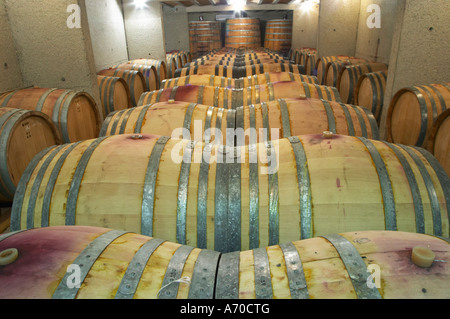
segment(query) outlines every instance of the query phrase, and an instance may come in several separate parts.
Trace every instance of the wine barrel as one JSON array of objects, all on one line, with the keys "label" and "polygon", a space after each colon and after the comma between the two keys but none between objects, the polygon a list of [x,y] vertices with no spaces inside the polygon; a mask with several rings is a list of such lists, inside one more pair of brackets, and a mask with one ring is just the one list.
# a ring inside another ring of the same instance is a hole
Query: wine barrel
[{"label": "wine barrel", "polygon": [[120,77],[124,79],[128,86],[130,91],[131,105],[133,106],[137,106],[137,103],[141,95],[145,92],[146,88],[146,81],[144,75],[140,71],[136,71],[123,69],[113,68],[102,70],[98,72],[98,75],[105,76],[116,77]]},{"label": "wine barrel", "polygon": [[239,67],[257,64],[263,64],[278,63],[289,64],[289,61],[282,59],[256,59],[254,60],[208,60],[193,62],[189,64],[188,64],[184,67],[194,67],[200,65],[209,65],[207,66],[223,65],[231,67]]},{"label": "wine barrel", "polygon": [[313,48],[301,48],[299,49],[295,49],[293,52],[292,60],[296,63],[294,64],[300,64],[305,65],[306,61],[306,56],[309,54],[317,55],[317,50]]},{"label": "wine barrel", "polygon": [[278,82],[276,83],[270,83],[262,85],[240,89],[232,89],[217,87],[193,85],[180,86],[151,92],[147,92],[142,95],[138,104],[141,106],[159,102],[170,101],[182,101],[195,103],[228,109],[235,109],[238,107],[272,101],[281,98],[317,98],[332,101],[340,101],[336,88],[314,85],[302,82]]},{"label": "wine barrel", "polygon": [[[357,232],[336,234],[310,239],[293,241],[265,248],[227,254],[195,248],[137,234],[104,228],[76,226],[63,226],[36,229],[15,233],[9,233],[0,238],[0,250],[5,256],[2,260],[10,259],[0,270],[0,285],[6,289],[0,290],[0,299],[190,299],[256,299],[449,299],[450,295],[448,290],[449,270],[445,265],[449,260],[449,243],[444,239],[426,235],[402,232]],[[81,263],[87,271],[81,272],[79,289],[69,284],[70,277]],[[258,312],[269,312],[269,306],[260,305]],[[430,256],[417,253],[419,247]],[[246,307],[256,312],[256,306]],[[420,263],[432,261],[431,265]]]},{"label": "wine barrel", "polygon": [[238,18],[234,19],[229,19],[226,21],[225,42],[225,47],[234,48],[238,49],[241,48],[258,48],[262,45],[261,41],[261,37],[260,20],[256,18]]},{"label": "wine barrel", "polygon": [[[262,74],[246,77],[240,79],[236,79],[236,88],[242,88],[271,83],[287,81],[304,82],[311,84],[318,84],[318,80],[316,77],[299,74],[296,74],[288,72],[272,72],[268,73]],[[337,93],[337,90],[334,92]]]},{"label": "wine barrel", "polygon": [[267,21],[265,34],[265,38],[264,47],[276,52],[287,53],[291,49],[292,43],[292,28],[293,20],[288,20],[276,19]]},{"label": "wine barrel", "polygon": [[325,85],[337,87],[337,83],[339,74],[342,69],[343,68],[348,65],[352,65],[359,64],[366,62],[368,62],[364,59],[350,58],[346,60],[341,60],[329,62],[325,68]]},{"label": "wine barrel", "polygon": [[146,81],[146,87],[145,91],[151,91],[156,90],[160,88],[158,80],[157,71],[155,67],[156,66],[148,65],[144,65],[127,63],[123,63],[115,66],[113,67],[115,68],[131,70],[139,71],[143,74]]},{"label": "wine barrel", "polygon": [[353,103],[354,96],[354,92],[357,85],[360,77],[365,74],[389,69],[387,65],[383,63],[365,63],[353,65],[344,66],[341,70],[338,76],[338,80],[336,86],[341,96],[343,102],[348,103]]},{"label": "wine barrel", "polygon": [[381,122],[381,118],[384,102],[384,95],[387,79],[388,71],[378,71],[380,72],[367,73],[360,77],[359,81],[356,87],[354,95],[354,104],[365,107],[370,110],[374,115],[379,125]]},{"label": "wine barrel", "polygon": [[388,141],[401,144],[418,146],[426,148],[432,127],[438,116],[446,109],[450,107],[450,83],[442,85],[440,84],[434,84],[404,88],[398,91],[394,96],[392,100],[388,111],[386,124],[387,128]]},{"label": "wine barrel", "polygon": [[[283,137],[315,134],[327,131],[343,135],[360,136],[372,139],[380,139],[377,124],[372,114],[361,107],[317,99],[279,99],[276,101],[237,108],[236,111],[211,107],[199,104],[179,101],[163,102],[138,107],[128,111],[121,111],[110,114],[103,124],[100,136],[107,136],[119,134],[149,134],[189,139],[201,142],[211,142],[216,141],[216,135],[223,145],[228,145],[226,128],[241,129],[245,132],[256,131],[256,142],[263,142],[263,128],[274,133],[266,136],[270,139],[277,139]],[[249,134],[239,142],[250,144]],[[220,130],[220,134],[215,132],[216,128]]]},{"label": "wine barrel", "polygon": [[195,58],[203,55],[215,49],[220,49],[222,46],[221,29],[221,25],[220,21],[189,21],[189,34],[190,50],[193,54]]},{"label": "wine barrel", "polygon": [[201,65],[193,67],[189,67],[176,70],[175,77],[180,77],[190,75],[201,74],[205,74],[228,77],[235,78],[235,79],[260,74],[278,72],[289,72],[299,74],[305,74],[306,72],[304,66],[300,65],[287,64],[283,63],[272,63],[268,64],[251,65],[244,67],[229,67],[221,65]]},{"label": "wine barrel", "polygon": [[424,149],[390,144],[385,142],[338,135],[318,134],[287,138],[235,148],[151,135],[122,134],[52,148],[46,153],[34,158],[19,182],[11,213],[11,231],[40,227],[81,225],[121,229],[196,247],[223,252],[236,252],[339,232],[378,230],[414,232],[449,237],[450,180],[434,157]]},{"label": "wine barrel", "polygon": [[28,88],[14,91],[0,96],[0,107],[16,108],[39,111],[50,117],[58,129],[65,144],[98,137],[103,117],[99,111],[96,103],[91,95],[87,92],[52,88]]},{"label": "wine barrel", "polygon": [[305,58],[304,63],[306,70],[306,74],[308,75],[315,76],[317,73],[316,69],[317,51],[315,51],[307,54],[306,54]]},{"label": "wine barrel", "polygon": [[218,76],[212,75],[202,74],[204,75],[191,75],[170,79],[163,81],[162,86],[164,89],[171,88],[178,86],[182,86],[191,84],[192,85],[201,85],[218,87],[222,87],[235,88],[235,79]]},{"label": "wine barrel", "polygon": [[175,72],[177,68],[177,60],[172,56],[167,56],[166,59],[167,68],[168,72],[168,78],[172,78],[175,76]]},{"label": "wine barrel", "polygon": [[11,203],[14,197],[16,188],[24,171],[35,155],[48,148],[62,143],[61,136],[55,125],[48,116],[41,112],[3,107],[5,108],[0,108],[0,203]]},{"label": "wine barrel", "polygon": [[98,85],[100,90],[100,96],[102,103],[103,109],[102,107],[104,119],[109,113],[120,110],[127,109],[132,107],[131,100],[130,90],[126,82],[123,78],[119,77],[101,76],[97,76]]},{"label": "wine barrel", "polygon": [[348,56],[344,56],[340,55],[338,56],[330,56],[322,57],[318,58],[316,62],[317,76],[321,85],[325,85],[325,75],[327,64],[334,61],[345,60],[346,60],[352,57]]},{"label": "wine barrel", "polygon": [[195,60],[194,62],[200,61],[217,60],[244,60],[267,59],[284,59],[283,55],[268,53],[252,53],[248,54],[241,55],[231,54],[217,54],[204,56]]},{"label": "wine barrel", "polygon": [[156,70],[157,80],[160,83],[164,80],[168,78],[167,73],[167,65],[165,60],[149,59],[134,59],[136,60],[129,61],[129,63],[134,64],[149,66],[154,66]]},{"label": "wine barrel", "polygon": [[448,175],[450,176],[450,116],[450,109],[446,109],[445,111],[440,114],[435,123],[431,131],[431,132],[428,144],[428,149],[436,158],[441,164],[445,170]]},{"label": "wine barrel", "polygon": [[182,68],[184,64],[183,65],[183,60],[182,55],[178,52],[173,52],[175,53],[170,53],[166,55],[166,59],[169,58],[169,59],[173,57],[175,59],[176,63],[176,67],[178,68]]}]

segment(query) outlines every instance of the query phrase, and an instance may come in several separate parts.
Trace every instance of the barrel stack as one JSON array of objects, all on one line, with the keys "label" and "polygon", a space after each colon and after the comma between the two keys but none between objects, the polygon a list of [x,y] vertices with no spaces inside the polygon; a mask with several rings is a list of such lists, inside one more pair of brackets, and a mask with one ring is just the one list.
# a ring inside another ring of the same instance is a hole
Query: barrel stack
[{"label": "barrel stack", "polygon": [[[10,162],[0,147],[0,199],[12,201],[10,232],[0,235],[0,287],[0,297],[140,299],[269,299],[342,298],[355,299],[424,298],[450,298],[448,287],[450,252],[450,180],[448,173],[449,84],[411,87],[398,91],[388,109],[389,140],[381,140],[380,125],[388,68],[386,64],[348,56],[321,57],[315,48],[293,48],[288,37],[291,21],[275,20],[262,44],[260,19],[242,18],[226,20],[225,47],[218,46],[219,23],[208,21],[189,23],[191,51],[168,52],[164,60],[136,59],[98,72],[102,116],[102,125],[95,126],[84,103],[80,92],[27,88],[29,102],[25,104],[19,90],[0,95],[0,138],[21,141],[11,128],[17,127],[31,136],[41,135],[39,145],[18,169],[4,164]],[[95,136],[72,140],[72,121],[66,120],[79,111]],[[80,287],[70,287],[69,274],[60,269],[83,264]],[[12,121],[25,121],[37,111],[48,112],[39,118],[40,134]],[[381,269],[383,281],[373,277],[372,269]],[[11,169],[14,180],[7,180],[5,167]],[[75,111],[69,109],[76,96]]]}]

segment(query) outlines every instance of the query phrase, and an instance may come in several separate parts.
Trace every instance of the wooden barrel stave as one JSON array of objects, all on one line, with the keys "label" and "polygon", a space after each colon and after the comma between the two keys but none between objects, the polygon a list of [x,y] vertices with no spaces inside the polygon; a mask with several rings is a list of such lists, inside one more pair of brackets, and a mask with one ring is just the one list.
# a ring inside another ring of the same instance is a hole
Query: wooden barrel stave
[{"label": "wooden barrel stave", "polygon": [[103,118],[92,96],[88,92],[51,88],[29,88],[11,92],[0,97],[0,106],[3,107],[15,108],[40,111],[50,117],[58,129],[64,142],[69,143],[98,137]]},{"label": "wooden barrel stave", "polygon": [[219,49],[222,47],[221,34],[221,25],[219,21],[189,21],[189,30],[190,50],[193,54],[195,58],[209,52],[214,49]]},{"label": "wooden barrel stave", "polygon": [[287,53],[291,49],[292,41],[292,20],[271,20],[267,21],[265,37],[264,47],[276,52]]},{"label": "wooden barrel stave", "polygon": [[325,68],[325,72],[324,77],[325,85],[337,87],[337,84],[340,71],[346,66],[350,65],[354,65],[363,63],[368,62],[366,59],[350,58],[348,58],[350,59],[333,61],[328,63]]},{"label": "wooden barrel stave", "polygon": [[[391,230],[422,233],[449,237],[449,177],[439,173],[442,167],[432,165],[431,155],[424,150],[393,145],[386,142],[336,135],[329,139],[317,134],[273,141],[269,144],[259,143],[255,147],[243,146],[240,153],[248,159],[255,149],[259,169],[257,175],[249,174],[255,168],[246,161],[238,165],[219,161],[228,151],[221,146],[212,144],[207,176],[201,168],[204,144],[149,135],[136,138],[132,135],[117,135],[84,142],[74,146],[61,167],[56,168],[57,183],[47,183],[57,163],[68,147],[50,150],[36,166],[29,166],[28,173],[22,177],[12,209],[11,231],[42,226],[81,225],[119,228],[183,244],[225,252],[240,251],[339,232],[374,230]],[[56,152],[55,160],[49,163],[42,175],[36,176],[46,159]],[[227,222],[222,209],[226,209],[229,216],[242,216],[232,223]],[[187,171],[182,159],[188,155],[193,159]],[[233,193],[234,185],[240,185],[241,192]],[[200,184],[205,186],[208,192],[202,194]],[[49,203],[42,197],[46,191],[49,196]],[[35,184],[37,192],[30,196],[30,192]],[[418,192],[412,191],[412,185],[416,185]],[[257,185],[259,194],[252,191]]]},{"label": "wooden barrel stave", "polygon": [[145,91],[151,91],[159,89],[159,83],[157,79],[157,71],[155,67],[156,66],[148,65],[143,65],[127,63],[123,63],[115,66],[113,67],[115,68],[131,70],[135,70],[140,72],[144,75],[146,82],[146,87]]},{"label": "wooden barrel stave", "polygon": [[156,70],[157,74],[157,79],[158,83],[160,83],[164,80],[168,78],[167,73],[168,73],[167,69],[167,65],[165,60],[147,59],[136,59],[128,62],[128,63],[140,65],[150,66],[154,66]]}]

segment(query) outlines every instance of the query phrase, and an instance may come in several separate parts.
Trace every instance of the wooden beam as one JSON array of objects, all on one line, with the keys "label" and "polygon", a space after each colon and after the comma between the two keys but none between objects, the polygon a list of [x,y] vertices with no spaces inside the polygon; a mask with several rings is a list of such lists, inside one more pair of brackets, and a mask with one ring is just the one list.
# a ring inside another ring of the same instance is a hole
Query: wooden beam
[{"label": "wooden beam", "polygon": [[188,7],[189,7],[195,4],[191,1],[179,1],[179,4],[180,2],[183,6]]}]

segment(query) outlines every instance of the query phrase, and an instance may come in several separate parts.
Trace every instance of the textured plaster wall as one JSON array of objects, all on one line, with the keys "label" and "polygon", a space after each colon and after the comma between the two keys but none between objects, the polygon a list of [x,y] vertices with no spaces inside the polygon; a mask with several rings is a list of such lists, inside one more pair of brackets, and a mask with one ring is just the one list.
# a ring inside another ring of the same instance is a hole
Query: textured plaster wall
[{"label": "textured plaster wall", "polygon": [[148,0],[143,8],[136,8],[134,4],[134,0],[123,0],[123,6],[125,21],[125,28],[127,39],[129,54],[130,59],[146,58],[153,59],[165,59],[165,55],[166,51],[164,46],[163,15],[160,1]]},{"label": "textured plaster wall", "polygon": [[11,30],[9,23],[9,19],[7,15],[4,0],[0,0],[0,44],[1,42],[0,51],[0,93],[10,90],[18,88],[23,86],[23,81],[15,46]]},{"label": "textured plaster wall", "polygon": [[355,53],[361,4],[361,0],[321,0],[320,5],[320,11],[318,49],[319,56],[346,55],[354,56]]},{"label": "textured plaster wall", "polygon": [[[363,58],[373,61],[389,64],[392,40],[396,22],[398,1],[396,0],[361,0],[361,6],[359,26],[356,47],[356,57]],[[367,12],[368,7],[372,4],[379,5],[381,14],[380,16],[381,28],[369,28],[367,21],[368,19],[372,20],[371,17],[374,11]]]},{"label": "textured plaster wall", "polygon": [[319,5],[315,5],[309,8],[304,5],[300,5],[294,10],[293,23],[293,37],[292,48],[296,49],[306,47],[316,48],[318,39],[319,17]]},{"label": "textured plaster wall", "polygon": [[98,71],[126,61],[128,60],[128,54],[121,0],[86,0],[86,6],[89,25],[90,33],[95,61],[96,69]]},{"label": "textured plaster wall", "polygon": [[[427,1],[417,0],[398,0],[399,4],[398,9],[399,10],[392,44],[389,72],[384,105],[388,106],[396,92],[404,87],[430,84],[435,83],[450,83],[450,65],[448,55],[450,51],[450,23],[448,17],[450,10],[450,0],[431,0]],[[386,133],[386,117],[388,108],[384,107],[381,126],[382,138]]]},{"label": "textured plaster wall", "polygon": [[21,69],[25,86],[37,86],[45,88],[83,89],[92,94],[99,104],[99,95],[95,72],[95,68],[87,21],[84,1],[78,1],[81,11],[80,28],[69,28],[66,21],[71,14],[67,12],[67,7],[75,2],[71,0],[48,0],[44,2],[36,0],[6,0],[6,7]]},{"label": "textured plaster wall", "polygon": [[186,10],[186,7],[182,6],[170,7],[163,4],[163,12],[164,30],[166,51],[169,52],[175,50],[186,51],[190,51],[189,37],[188,18],[188,14]]}]

